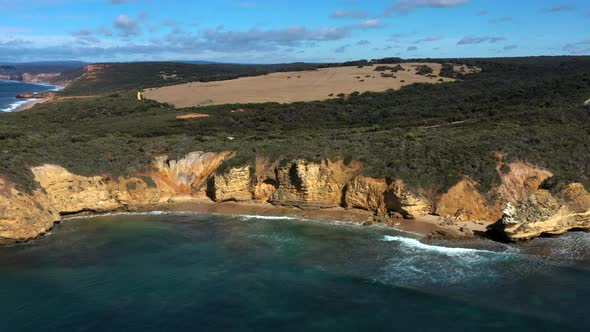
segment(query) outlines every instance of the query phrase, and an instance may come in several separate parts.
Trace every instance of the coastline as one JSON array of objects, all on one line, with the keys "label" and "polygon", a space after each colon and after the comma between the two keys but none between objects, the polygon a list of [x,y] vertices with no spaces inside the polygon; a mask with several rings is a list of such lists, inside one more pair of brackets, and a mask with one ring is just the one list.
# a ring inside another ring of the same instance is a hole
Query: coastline
[{"label": "coastline", "polygon": [[476,227],[477,222],[459,222],[453,225],[443,225],[444,218],[436,216],[425,216],[414,219],[381,219],[376,223],[376,216],[371,212],[359,209],[333,208],[326,209],[308,210],[290,207],[276,206],[269,203],[241,202],[230,201],[226,202],[216,202],[202,198],[196,199],[174,201],[152,205],[137,206],[133,208],[108,211],[96,211],[79,213],[66,216],[62,219],[54,223],[53,227],[35,238],[17,243],[25,243],[41,238],[50,233],[55,225],[73,219],[106,216],[115,214],[152,213],[204,213],[224,215],[238,215],[268,217],[280,217],[304,219],[328,223],[346,223],[361,226],[379,225],[395,230],[422,236],[421,240],[482,240],[485,238],[472,234],[467,234],[459,230],[468,224],[473,225],[472,230],[480,229],[485,231],[485,226]]},{"label": "coastline", "polygon": [[9,112],[21,112],[32,108],[38,104],[44,103],[49,101],[54,98],[47,98],[43,99],[34,99],[28,100],[23,104],[19,106],[12,111]]},{"label": "coastline", "polygon": [[[43,99],[25,99],[21,100],[17,99],[14,103],[10,104],[10,107],[2,109],[2,113],[20,112],[31,108],[40,103],[47,102],[53,98],[45,98]],[[49,88],[47,90],[35,92],[36,93],[55,92],[63,90],[66,87],[47,83],[29,82],[17,81],[11,80],[0,80],[3,82],[30,84]]]}]

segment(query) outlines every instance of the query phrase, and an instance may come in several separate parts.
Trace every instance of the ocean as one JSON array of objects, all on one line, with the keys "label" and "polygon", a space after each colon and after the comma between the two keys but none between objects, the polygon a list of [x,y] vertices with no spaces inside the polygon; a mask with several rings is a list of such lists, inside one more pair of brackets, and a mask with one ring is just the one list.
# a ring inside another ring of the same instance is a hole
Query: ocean
[{"label": "ocean", "polygon": [[50,234],[32,242],[0,248],[0,314],[3,330],[12,331],[517,331],[589,331],[590,325],[587,304],[590,297],[590,233],[572,233],[553,238],[543,238],[517,245],[477,241],[457,243],[422,244],[416,235],[378,226],[357,226],[341,223],[286,218],[196,213],[154,213],[150,214],[119,214],[62,221]]},{"label": "ocean", "polygon": [[61,90],[62,87],[53,85],[33,83],[27,83],[15,81],[4,81],[0,80],[0,112],[11,112],[30,101],[35,99],[18,99],[14,96],[24,92],[36,93]]}]

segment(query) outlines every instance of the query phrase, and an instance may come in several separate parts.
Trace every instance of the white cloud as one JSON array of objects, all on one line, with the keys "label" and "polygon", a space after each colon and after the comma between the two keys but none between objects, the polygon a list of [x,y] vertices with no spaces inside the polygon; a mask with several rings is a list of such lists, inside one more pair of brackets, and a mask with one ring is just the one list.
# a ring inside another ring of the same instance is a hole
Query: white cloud
[{"label": "white cloud", "polygon": [[471,0],[398,0],[386,10],[386,15],[393,13],[407,13],[418,8],[446,8],[458,6],[469,2]]},{"label": "white cloud", "polygon": [[507,39],[505,37],[489,36],[466,36],[457,42],[458,45],[480,44],[483,43],[495,43],[499,41],[503,41]]},{"label": "white cloud", "polygon": [[136,36],[141,34],[141,30],[137,21],[134,19],[126,15],[119,15],[115,20],[113,24],[114,28],[119,31],[119,35],[123,37]]},{"label": "white cloud", "polygon": [[367,18],[368,14],[364,11],[355,11],[337,10],[337,11],[331,14],[329,18],[349,18],[362,19]]}]

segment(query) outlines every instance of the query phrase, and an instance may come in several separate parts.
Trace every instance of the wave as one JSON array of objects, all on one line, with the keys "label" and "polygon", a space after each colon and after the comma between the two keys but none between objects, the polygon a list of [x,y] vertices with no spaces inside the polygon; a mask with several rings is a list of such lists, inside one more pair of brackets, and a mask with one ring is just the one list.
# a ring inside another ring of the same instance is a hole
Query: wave
[{"label": "wave", "polygon": [[24,100],[20,101],[14,102],[8,105],[8,107],[0,109],[0,112],[12,112],[22,106],[23,106],[32,101],[33,100]]},{"label": "wave", "polygon": [[238,217],[244,220],[260,219],[265,220],[305,220],[302,218],[287,216],[273,216],[253,215],[245,215],[237,214],[239,215],[234,215],[232,216]]},{"label": "wave", "polygon": [[85,215],[66,217],[61,220],[63,221],[81,219],[91,219],[101,217],[124,216],[148,216],[171,215],[181,215],[194,214],[196,213],[181,211],[151,211],[147,212],[116,212],[95,214],[89,215]]},{"label": "wave", "polygon": [[466,254],[483,253],[489,253],[496,254],[500,252],[479,249],[463,248],[447,247],[425,244],[416,239],[398,236],[389,236],[387,235],[383,237],[383,241],[390,242],[399,242],[403,245],[411,249],[417,249],[426,251],[430,251],[443,254],[450,256],[457,256]]}]

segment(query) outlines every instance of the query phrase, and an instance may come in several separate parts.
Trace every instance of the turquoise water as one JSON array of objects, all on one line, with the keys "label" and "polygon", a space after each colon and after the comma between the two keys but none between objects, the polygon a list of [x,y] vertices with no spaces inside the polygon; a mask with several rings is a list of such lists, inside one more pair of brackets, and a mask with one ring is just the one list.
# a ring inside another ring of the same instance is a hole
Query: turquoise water
[{"label": "turquoise water", "polygon": [[228,216],[180,213],[155,215],[118,215],[68,220],[59,225],[47,236],[33,242],[0,248],[0,321],[2,331],[354,331],[589,331],[590,319],[587,311],[590,295],[590,233],[573,233],[557,238],[536,240],[520,246],[476,242],[460,244],[465,248],[448,248],[418,242],[415,236],[389,229],[323,223],[293,219],[263,219],[253,216]]},{"label": "turquoise water", "polygon": [[16,95],[26,92],[35,93],[54,91],[61,89],[61,87],[50,85],[19,82],[15,81],[4,81],[0,80],[0,112],[10,112],[27,103],[35,99],[17,99]]}]

